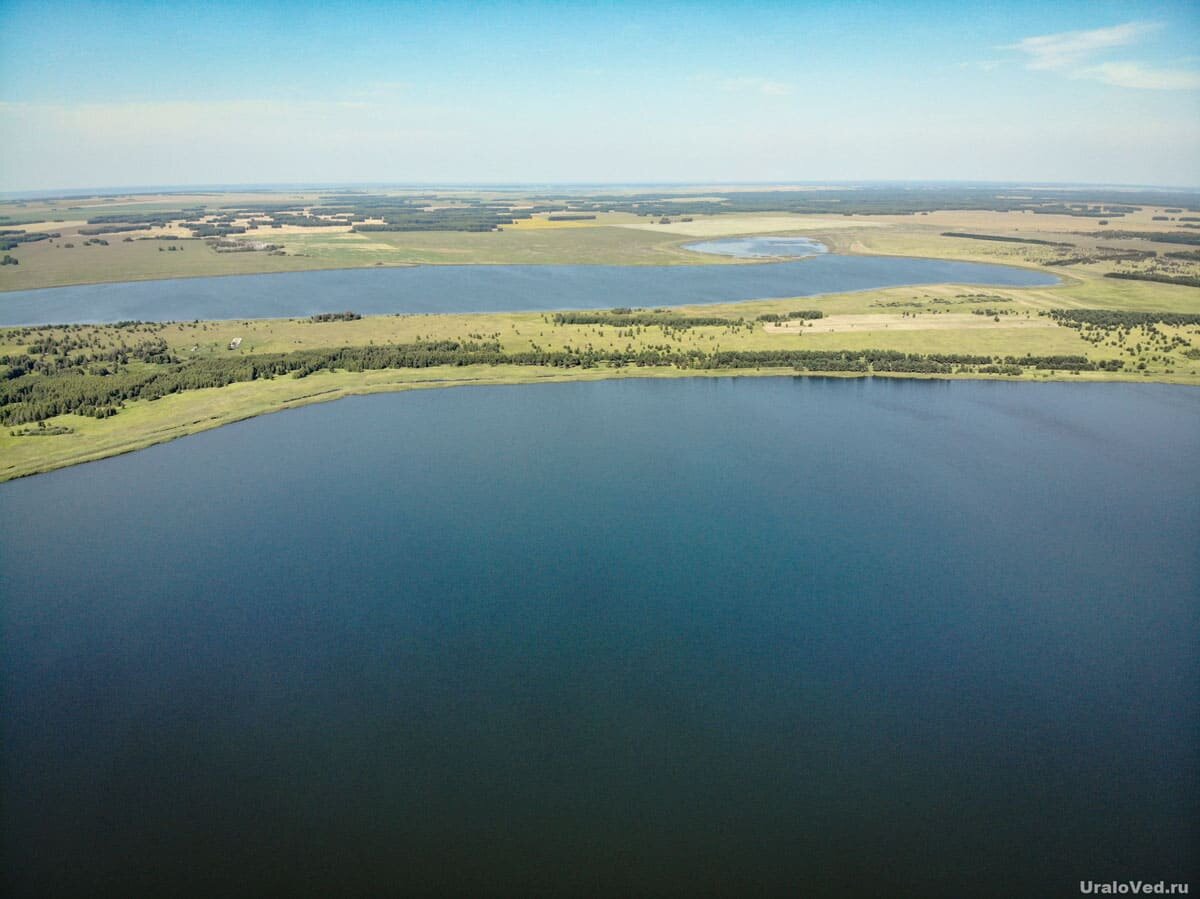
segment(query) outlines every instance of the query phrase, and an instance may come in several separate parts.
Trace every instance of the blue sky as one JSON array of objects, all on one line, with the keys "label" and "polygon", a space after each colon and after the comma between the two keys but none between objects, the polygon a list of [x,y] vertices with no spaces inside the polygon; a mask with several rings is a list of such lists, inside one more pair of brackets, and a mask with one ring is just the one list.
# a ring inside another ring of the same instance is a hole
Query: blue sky
[{"label": "blue sky", "polygon": [[29,3],[0,1],[0,190],[163,184],[323,182],[731,182],[871,180],[1008,180],[1200,185],[1200,6],[1194,3],[521,3],[444,4],[352,3]]}]

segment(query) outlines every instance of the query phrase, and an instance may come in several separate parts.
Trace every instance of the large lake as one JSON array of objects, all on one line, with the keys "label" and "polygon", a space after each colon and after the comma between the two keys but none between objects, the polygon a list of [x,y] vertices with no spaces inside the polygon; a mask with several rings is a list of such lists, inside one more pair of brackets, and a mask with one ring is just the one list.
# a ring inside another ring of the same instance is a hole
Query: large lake
[{"label": "large lake", "polygon": [[911,284],[954,283],[1005,286],[1040,286],[1058,283],[1054,276],[1031,270],[993,265],[895,257],[821,255],[804,261],[767,264],[662,266],[486,265],[356,269],[88,285],[0,293],[0,325],[95,322],[287,317],[350,309],[361,314],[474,312],[601,308],[620,306],[662,306],[822,294]]},{"label": "large lake", "polygon": [[1168,386],[750,378],[607,382],[414,392],[358,398],[262,417],[126,456],[1,485],[3,871],[15,895],[681,894],[836,896],[1073,896],[1082,879],[1197,880],[1200,750],[1200,390]]}]

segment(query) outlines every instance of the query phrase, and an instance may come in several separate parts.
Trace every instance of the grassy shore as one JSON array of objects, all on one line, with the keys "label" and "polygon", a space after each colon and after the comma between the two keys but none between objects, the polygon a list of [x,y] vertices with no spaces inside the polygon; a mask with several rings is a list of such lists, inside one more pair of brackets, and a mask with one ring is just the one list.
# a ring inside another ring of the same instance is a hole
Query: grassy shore
[{"label": "grassy shore", "polygon": [[[597,351],[656,348],[669,352],[884,349],[916,354],[978,354],[988,356],[1084,356],[1096,361],[1123,359],[1126,370],[1077,372],[1027,369],[1016,375],[942,373],[939,377],[999,378],[1004,380],[1129,381],[1200,385],[1200,360],[1188,357],[1189,349],[1200,355],[1200,326],[1157,326],[1162,334],[1176,341],[1170,352],[1139,347],[1140,338],[1088,342],[1076,328],[1064,327],[1042,313],[1050,309],[1076,306],[1197,312],[1193,289],[1148,283],[1075,277],[1053,288],[977,288],[949,285],[682,308],[671,312],[686,317],[724,316],[728,324],[683,327],[558,324],[550,313],[372,316],[353,321],[314,322],[307,319],[285,319],[146,324],[119,331],[111,326],[73,326],[69,329],[0,331],[0,354],[18,354],[38,338],[71,336],[105,346],[151,339],[164,341],[170,352],[184,361],[223,360],[344,347],[394,346],[457,340],[495,342],[504,353],[593,349]],[[601,365],[591,368],[562,368],[534,365],[458,365],[363,371],[318,371],[301,378],[288,375],[175,393],[158,399],[127,401],[113,417],[99,419],[70,413],[45,420],[49,435],[29,433],[41,427],[5,428],[0,434],[0,479],[9,479],[122,453],[261,414],[355,394],[436,387],[638,377],[798,375],[792,368],[692,369]],[[816,321],[761,322],[760,314],[784,316],[799,309],[818,309],[824,316]],[[887,373],[888,377],[929,377],[925,374]]]}]

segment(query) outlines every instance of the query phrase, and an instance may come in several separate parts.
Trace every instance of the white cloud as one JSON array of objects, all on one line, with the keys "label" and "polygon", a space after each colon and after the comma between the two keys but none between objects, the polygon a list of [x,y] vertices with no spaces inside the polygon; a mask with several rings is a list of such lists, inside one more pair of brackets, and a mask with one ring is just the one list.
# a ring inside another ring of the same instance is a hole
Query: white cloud
[{"label": "white cloud", "polygon": [[1131,22],[1109,27],[1082,31],[1065,32],[1025,38],[1014,44],[1004,46],[999,49],[1014,50],[1024,53],[1028,56],[1027,67],[1036,70],[1066,69],[1081,64],[1099,52],[1131,44],[1162,26],[1156,23]]},{"label": "white cloud", "polygon": [[1029,37],[1000,49],[1015,50],[1026,54],[1026,69],[1060,71],[1074,79],[1092,80],[1118,87],[1152,90],[1200,90],[1200,73],[1193,69],[1152,67],[1136,61],[1095,61],[1096,57],[1115,48],[1128,46],[1160,28],[1158,23],[1131,22],[1106,28]]},{"label": "white cloud", "polygon": [[1111,62],[1085,68],[1074,73],[1072,77],[1089,78],[1111,85],[1129,88],[1160,90],[1200,90],[1200,72],[1195,71],[1148,68],[1138,63],[1125,63]]}]

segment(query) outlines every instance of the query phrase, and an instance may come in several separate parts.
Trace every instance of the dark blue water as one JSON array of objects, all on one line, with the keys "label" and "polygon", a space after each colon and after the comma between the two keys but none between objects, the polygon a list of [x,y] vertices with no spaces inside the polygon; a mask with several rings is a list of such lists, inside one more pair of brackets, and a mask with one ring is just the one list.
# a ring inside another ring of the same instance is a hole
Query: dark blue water
[{"label": "dark blue water", "polygon": [[651,306],[725,302],[758,298],[803,296],[910,284],[957,283],[1009,286],[1039,286],[1058,283],[1051,274],[1003,266],[924,259],[825,255],[801,262],[756,265],[636,266],[482,265],[339,270],[89,285],[0,293],[0,325],[137,320],[149,321],[303,316],[349,309],[363,314],[475,312]]},{"label": "dark blue water", "polygon": [[533,895],[1068,896],[1082,879],[1197,880],[1200,748],[1200,390],[1165,386],[770,379],[609,382],[431,391],[358,398],[259,418],[134,454],[2,485],[3,871],[16,895],[370,895],[412,893]]},{"label": "dark blue water", "polygon": [[684,249],[704,253],[732,256],[740,258],[806,257],[827,253],[827,246],[809,238],[780,236],[756,237],[723,238],[683,245]]}]

